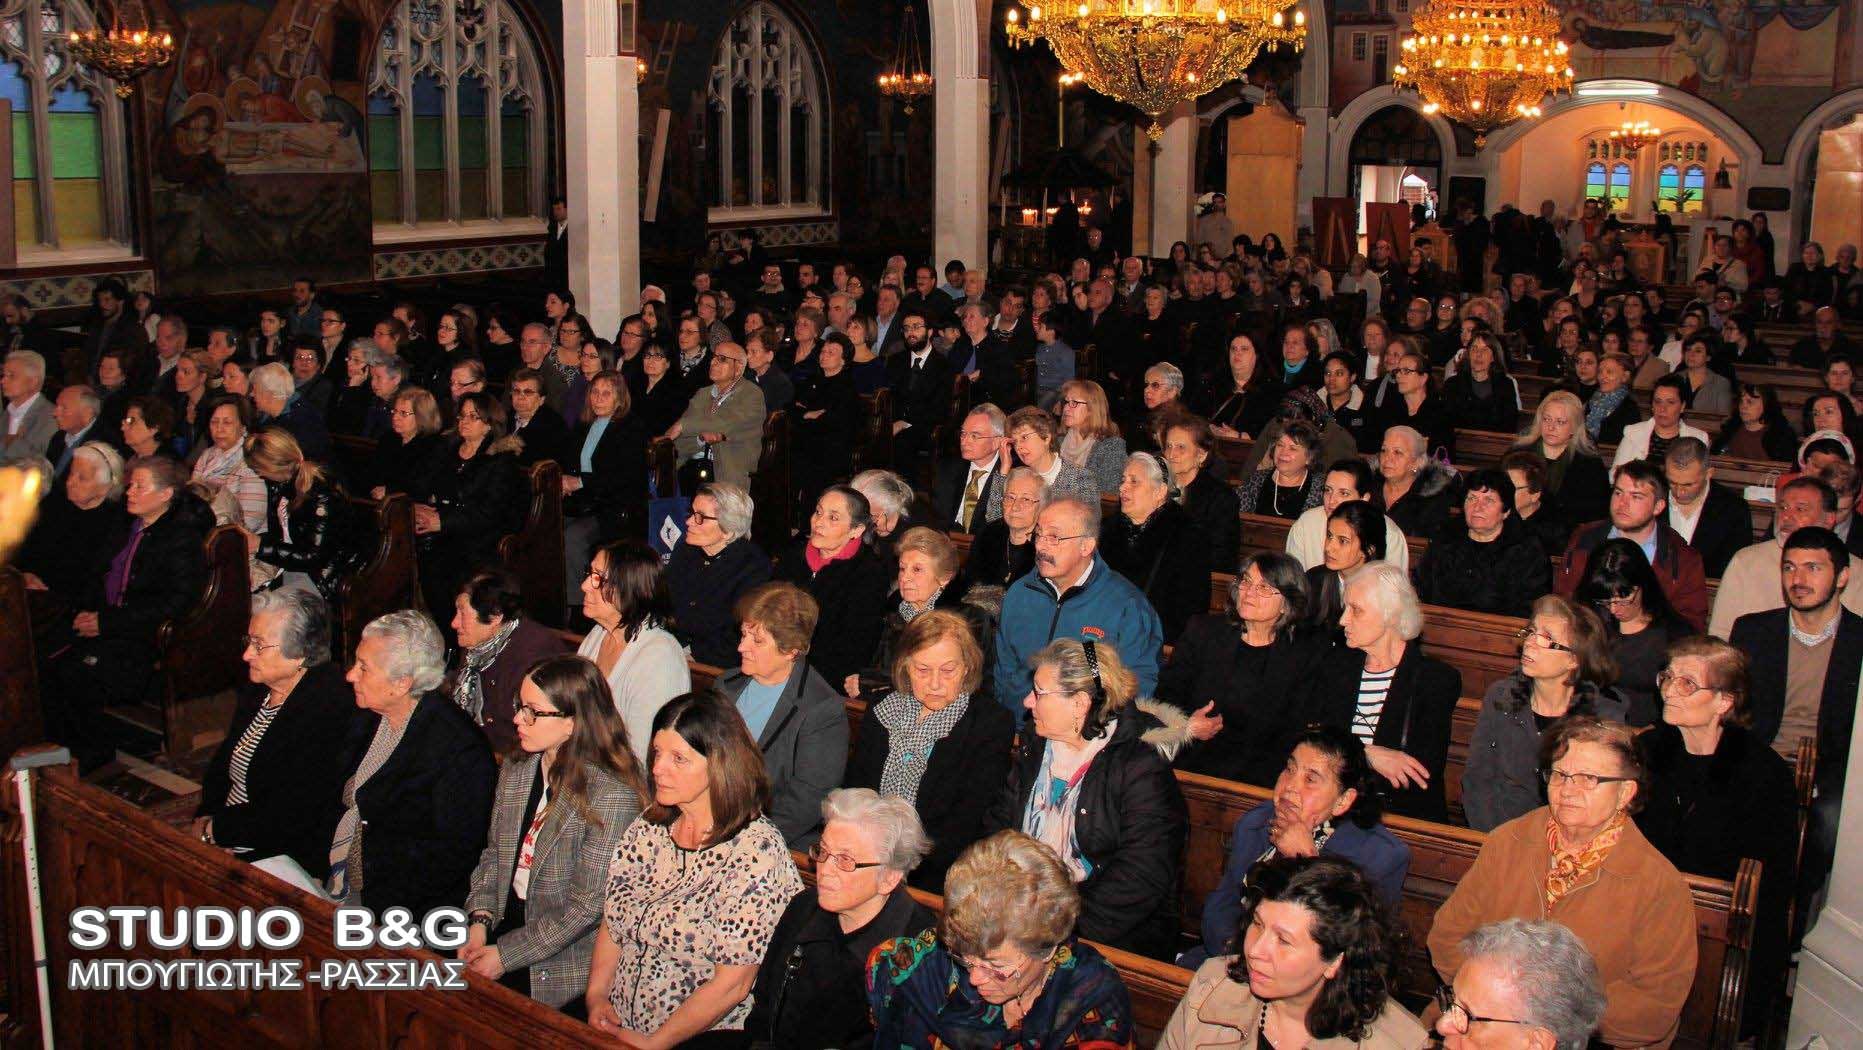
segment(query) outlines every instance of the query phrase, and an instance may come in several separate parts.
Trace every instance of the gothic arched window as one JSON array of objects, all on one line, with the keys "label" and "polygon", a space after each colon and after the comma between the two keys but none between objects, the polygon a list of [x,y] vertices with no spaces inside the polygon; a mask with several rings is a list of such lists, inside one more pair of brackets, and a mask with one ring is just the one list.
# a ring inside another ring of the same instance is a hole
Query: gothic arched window
[{"label": "gothic arched window", "polygon": [[369,137],[372,210],[376,227],[450,225],[545,217],[552,116],[535,40],[509,3],[499,0],[401,0],[387,21],[377,45],[369,81]]},{"label": "gothic arched window", "polygon": [[825,184],[827,165],[827,108],[815,48],[795,24],[772,4],[759,0],[745,7],[718,41],[708,85],[707,143],[710,152],[707,200],[713,220],[823,214],[829,210]]},{"label": "gothic arched window", "polygon": [[92,12],[76,0],[0,0],[0,95],[12,104],[13,202],[20,262],[73,261],[75,251],[93,257],[131,254],[131,228],[127,189],[128,167],[124,110],[109,79],[71,60],[65,46],[68,32],[96,25]]}]

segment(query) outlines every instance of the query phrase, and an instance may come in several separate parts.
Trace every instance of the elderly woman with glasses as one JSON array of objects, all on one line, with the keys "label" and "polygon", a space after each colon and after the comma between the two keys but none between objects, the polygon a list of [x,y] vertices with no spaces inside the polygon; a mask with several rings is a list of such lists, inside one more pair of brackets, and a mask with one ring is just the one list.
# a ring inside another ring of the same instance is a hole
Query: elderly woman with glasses
[{"label": "elderly woman with glasses", "polygon": [[439,629],[421,612],[404,610],[381,616],[364,627],[347,680],[364,715],[350,736],[338,795],[340,812],[328,850],[327,893],[342,905],[365,907],[379,915],[389,907],[403,907],[416,917],[438,907],[458,907],[468,894],[471,874],[484,846],[498,771],[487,739],[472,718],[439,689],[445,675],[445,648]]},{"label": "elderly woman with glasses", "polygon": [[664,574],[673,604],[671,631],[699,663],[722,667],[735,661],[739,627],[730,610],[741,595],[770,579],[770,559],[750,537],[754,507],[751,497],[739,486],[714,481],[700,488],[693,496],[684,536],[670,556]]},{"label": "elderly woman with glasses", "polygon": [[331,661],[331,617],[322,599],[306,590],[287,590],[255,596],[243,653],[252,687],[241,689],[231,726],[207,768],[192,830],[201,841],[234,851],[253,863],[281,856],[298,865],[310,880],[327,877],[331,837],[340,813],[337,803],[344,776],[344,746],[359,713],[341,667]]},{"label": "elderly woman with glasses", "polygon": [[953,866],[946,882],[945,907],[936,929],[880,944],[867,965],[867,998],[875,1024],[874,1046],[1130,1046],[1134,1037],[1130,998],[1115,967],[1074,931],[1083,905],[1067,867],[1048,845],[1015,831],[1003,831],[970,847]]},{"label": "elderly woman with glasses", "polygon": [[1271,782],[1285,754],[1277,748],[1293,698],[1299,695],[1322,652],[1318,637],[1302,628],[1309,597],[1306,579],[1290,556],[1277,552],[1256,552],[1242,558],[1229,615],[1203,613],[1191,618],[1158,680],[1158,698],[1190,714],[1190,739],[1174,758],[1178,768],[1220,778],[1263,784]]},{"label": "elderly woman with glasses", "polygon": [[823,802],[823,838],[810,850],[816,884],[792,899],[778,922],[757,977],[745,1033],[757,1045],[813,1050],[865,1045],[873,1030],[864,995],[865,968],[871,952],[884,941],[912,936],[935,925],[937,918],[912,897],[905,882],[932,846],[910,801],[859,786],[832,791]]},{"label": "elderly woman with glasses", "polygon": [[1514,919],[1495,922],[1472,930],[1459,945],[1465,960],[1453,984],[1442,984],[1436,997],[1441,1013],[1434,1024],[1445,1050],[1483,1050],[1494,1045],[1489,1038],[1512,1038],[1502,1045],[1563,1050],[1586,1050],[1606,1008],[1606,991],[1587,947],[1571,930],[1555,921]]},{"label": "elderly woman with glasses", "polygon": [[1590,608],[1558,595],[1545,595],[1534,602],[1527,626],[1521,630],[1520,669],[1489,687],[1478,716],[1462,781],[1462,802],[1469,827],[1486,832],[1539,807],[1543,797],[1539,763],[1542,735],[1562,718],[1575,716],[1622,720],[1626,705],[1610,688],[1616,673],[1604,624]]},{"label": "elderly woman with glasses", "polygon": [[409,385],[395,393],[389,412],[389,431],[377,439],[375,450],[366,468],[374,483],[370,491],[372,498],[381,500],[391,493],[407,493],[418,484],[418,478],[434,460],[440,445],[443,423],[437,402],[432,393],[423,388]]},{"label": "elderly woman with glasses", "polygon": [[947,870],[958,854],[984,834],[986,811],[970,802],[978,786],[1001,783],[1008,774],[1015,723],[1008,710],[979,691],[987,665],[969,623],[957,613],[934,609],[912,620],[899,634],[888,670],[893,678],[889,692],[871,699],[864,713],[844,779],[845,786],[877,789],[911,803],[933,841],[929,852],[912,876],[912,884],[932,892],[941,891]]},{"label": "elderly woman with glasses", "polygon": [[1461,677],[1454,668],[1424,654],[1417,640],[1422,628],[1422,613],[1405,571],[1384,561],[1361,565],[1345,586],[1340,624],[1346,645],[1336,648],[1319,664],[1308,692],[1303,721],[1348,728],[1366,742],[1368,762],[1391,786],[1386,805],[1395,813],[1444,823],[1447,813],[1443,779]]},{"label": "elderly woman with glasses", "polygon": [[1109,566],[1143,592],[1159,615],[1165,644],[1173,644],[1190,618],[1209,609],[1210,544],[1200,525],[1181,504],[1172,499],[1174,488],[1168,468],[1155,454],[1142,452],[1129,456],[1119,488],[1120,512],[1103,519],[1099,534],[1099,552]]},{"label": "elderly woman with glasses", "polygon": [[1589,950],[1609,999],[1597,1035],[1612,1046],[1667,1046],[1674,1038],[1694,977],[1697,959],[1694,908],[1688,886],[1677,869],[1650,844],[1630,816],[1642,793],[1644,771],[1632,730],[1623,724],[1570,716],[1550,729],[1541,753],[1549,804],[1507,822],[1489,834],[1473,864],[1436,915],[1427,940],[1433,963],[1443,981],[1457,985],[1465,961],[1464,938],[1481,925],[1512,918],[1549,919],[1567,926]]},{"label": "elderly woman with glasses", "polygon": [[1428,1031],[1393,997],[1399,951],[1392,917],[1363,873],[1350,861],[1328,856],[1279,856],[1255,866],[1241,886],[1241,901],[1230,954],[1216,956],[1201,965],[1156,1045],[1163,1050],[1181,1050],[1218,1045],[1289,1047],[1344,1045],[1382,1050],[1418,1050],[1429,1045]]},{"label": "elderly woman with glasses", "polygon": [[979,529],[972,541],[965,572],[976,586],[1001,590],[1029,573],[1035,566],[1034,532],[1040,509],[1048,497],[1048,487],[1039,473],[1026,466],[1018,466],[1011,469],[1004,484],[992,487],[992,496],[1000,487],[1002,515]]},{"label": "elderly woman with glasses", "polygon": [[1751,732],[1749,661],[1746,652],[1717,638],[1694,636],[1669,646],[1667,667],[1659,674],[1662,722],[1639,736],[1638,746],[1646,768],[1645,804],[1635,815],[1636,824],[1653,846],[1683,872],[1733,880],[1744,857],[1762,862],[1754,951],[1746,1011],[1749,1034],[1765,1023],[1787,965],[1785,942],[1798,848],[1796,794],[1792,767]]},{"label": "elderly woman with glasses", "polygon": [[849,698],[865,695],[871,700],[891,690],[891,668],[898,653],[897,640],[908,625],[922,615],[941,608],[962,616],[988,667],[991,661],[995,622],[990,610],[966,600],[968,585],[961,571],[962,558],[947,534],[919,525],[898,538],[893,608],[886,614],[876,652],[864,670],[844,678],[843,691]]},{"label": "elderly woman with glasses", "polygon": [[1177,923],[1181,857],[1187,821],[1185,803],[1164,752],[1176,744],[1176,732],[1138,704],[1138,680],[1111,645],[1065,638],[1048,644],[1030,659],[1034,679],[1022,704],[1033,716],[985,826],[1021,830],[1054,850],[1080,889],[1080,937],[1158,958],[1168,958]]}]

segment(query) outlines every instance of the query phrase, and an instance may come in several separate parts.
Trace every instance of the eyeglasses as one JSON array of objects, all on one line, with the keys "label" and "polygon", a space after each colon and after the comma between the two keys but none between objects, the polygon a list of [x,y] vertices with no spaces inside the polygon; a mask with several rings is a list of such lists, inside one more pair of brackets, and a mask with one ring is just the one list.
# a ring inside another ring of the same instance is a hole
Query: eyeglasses
[{"label": "eyeglasses", "polygon": [[1252,592],[1267,595],[1279,595],[1281,590],[1268,580],[1258,578],[1254,580],[1244,579],[1239,579],[1236,585],[1239,594]]},{"label": "eyeglasses", "polygon": [[559,711],[545,711],[526,704],[520,703],[516,712],[518,720],[522,725],[533,726],[539,718],[568,718],[573,716],[567,713]]},{"label": "eyeglasses", "polygon": [[276,643],[268,643],[260,636],[248,634],[242,637],[243,648],[249,648],[256,654],[262,654],[268,649],[281,647]]},{"label": "eyeglasses", "polygon": [[[1691,696],[1700,691],[1711,688],[1691,678],[1665,669],[1657,674],[1656,681],[1660,695]],[[1677,686],[1675,690],[1670,689],[1671,685]]]},{"label": "eyeglasses", "polygon": [[1003,497],[1004,504],[1011,504],[1019,506],[1039,506],[1043,500],[1037,497],[1007,495]]},{"label": "eyeglasses", "polygon": [[1554,768],[1541,771],[1542,778],[1548,786],[1569,785],[1588,792],[1603,784],[1619,783],[1633,781],[1633,777],[1609,776],[1583,772],[1568,772]]},{"label": "eyeglasses", "polygon": [[325,317],[320,319],[320,324],[330,325],[343,323],[341,318]]},{"label": "eyeglasses", "polygon": [[396,408],[390,412],[392,417],[399,418],[412,418],[416,415],[412,410],[400,408]]},{"label": "eyeglasses", "polygon": [[456,420],[461,423],[466,422],[484,422],[484,418],[476,414],[460,413]]},{"label": "eyeglasses", "polygon": [[1053,545],[1068,541],[1089,538],[1087,534],[1057,535],[1045,533],[1038,529],[1032,535],[1032,542],[1037,546]]},{"label": "eyeglasses", "polygon": [[720,520],[717,515],[713,515],[705,514],[694,509],[689,511],[687,518],[689,520],[696,520],[702,522],[716,522]]},{"label": "eyeglasses", "polygon": [[1088,407],[1090,403],[1083,400],[1075,399],[1065,399],[1060,403],[1065,406]]},{"label": "eyeglasses", "polygon": [[1544,648],[1569,653],[1577,653],[1573,647],[1558,642],[1544,629],[1536,630],[1531,627],[1523,627],[1515,633],[1516,640],[1523,642],[1530,640]]},{"label": "eyeglasses", "polygon": [[1425,371],[1422,369],[1405,366],[1401,366],[1391,370],[1393,375],[1424,375]]},{"label": "eyeglasses", "polygon": [[1448,1019],[1449,1026],[1458,1034],[1467,1035],[1472,1024],[1481,1023],[1502,1023],[1531,1026],[1531,1022],[1520,1020],[1477,1016],[1457,1001],[1453,988],[1447,984],[1439,986],[1435,994],[1435,998],[1443,1016]]},{"label": "eyeglasses", "polygon": [[733,357],[714,354],[714,361],[729,365],[742,366],[747,363],[746,359],[742,359]]},{"label": "eyeglasses", "polygon": [[598,586],[606,587],[612,577],[610,574],[600,571],[591,566],[585,575],[585,578],[593,578],[598,584]]},{"label": "eyeglasses", "polygon": [[1000,984],[1012,982],[1025,973],[1032,964],[1043,961],[1054,954],[1052,950],[1042,960],[1038,960],[1031,956],[1012,969],[1005,970],[996,965],[962,956],[956,957],[956,961],[966,970]]},{"label": "eyeglasses", "polygon": [[863,869],[883,866],[881,862],[859,862],[850,854],[827,851],[819,842],[809,848],[808,855],[817,866],[831,863],[835,868],[845,873],[849,873]]}]

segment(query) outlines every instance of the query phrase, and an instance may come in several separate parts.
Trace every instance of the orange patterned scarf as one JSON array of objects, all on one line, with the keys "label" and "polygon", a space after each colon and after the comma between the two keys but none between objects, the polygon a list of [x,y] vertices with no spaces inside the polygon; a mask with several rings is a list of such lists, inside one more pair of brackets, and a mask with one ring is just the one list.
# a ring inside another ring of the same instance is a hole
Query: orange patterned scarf
[{"label": "orange patterned scarf", "polygon": [[1557,824],[1549,816],[1546,831],[1550,860],[1546,881],[1545,901],[1548,912],[1562,899],[1589,879],[1598,869],[1622,836],[1627,820],[1624,812],[1620,810],[1587,844],[1574,850],[1561,850]]}]

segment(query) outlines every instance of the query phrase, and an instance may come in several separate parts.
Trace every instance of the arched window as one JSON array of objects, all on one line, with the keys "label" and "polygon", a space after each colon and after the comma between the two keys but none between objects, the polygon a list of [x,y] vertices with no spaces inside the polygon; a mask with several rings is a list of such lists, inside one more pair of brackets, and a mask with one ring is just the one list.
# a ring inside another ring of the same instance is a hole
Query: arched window
[{"label": "arched window", "polygon": [[1669,141],[1662,144],[1659,151],[1658,187],[1657,202],[1660,210],[1673,213],[1700,214],[1704,211],[1707,185],[1706,164],[1708,157],[1708,144],[1704,141]]},{"label": "arched window", "polygon": [[759,0],[746,6],[724,33],[715,50],[708,90],[709,202],[712,219],[719,221],[764,217],[822,214],[829,210],[824,181],[827,169],[825,120],[828,115],[817,57],[810,42],[788,17],[771,4]]},{"label": "arched window", "polygon": [[1625,162],[1618,162],[1612,166],[1609,187],[1609,198],[1610,210],[1615,212],[1624,210],[1629,200],[1631,177],[1631,166]]},{"label": "arched window", "polygon": [[125,113],[108,79],[70,60],[65,46],[68,32],[96,25],[91,11],[75,0],[0,0],[0,95],[12,103],[13,199],[18,253],[22,262],[74,261],[130,254]]},{"label": "arched window", "polygon": [[383,226],[419,227],[423,236],[442,232],[425,227],[544,217],[552,119],[536,44],[506,0],[401,0],[382,29],[369,82],[369,136],[372,210],[379,236]]}]

